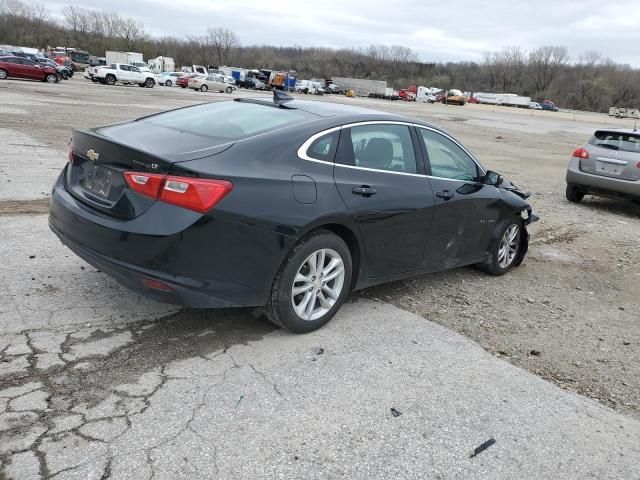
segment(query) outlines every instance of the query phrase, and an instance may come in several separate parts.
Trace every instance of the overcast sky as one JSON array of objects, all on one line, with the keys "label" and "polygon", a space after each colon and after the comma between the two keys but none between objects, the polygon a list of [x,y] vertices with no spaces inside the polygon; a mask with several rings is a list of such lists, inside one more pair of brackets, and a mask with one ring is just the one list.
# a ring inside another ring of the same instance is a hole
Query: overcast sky
[{"label": "overcast sky", "polygon": [[[235,31],[244,46],[255,44],[342,47],[359,47],[374,44],[400,44],[414,49],[423,61],[481,60],[483,51],[514,45],[530,50],[542,45],[565,45],[574,59],[584,50],[596,50],[618,62],[640,66],[640,0],[536,0],[532,1],[512,0],[475,1],[459,0],[432,1],[308,0],[287,1],[245,0],[74,0],[74,4],[82,7],[113,10],[143,22],[147,31],[155,35],[187,36],[203,34],[208,26],[223,26]],[[44,2],[56,15],[67,2],[55,0]]]}]

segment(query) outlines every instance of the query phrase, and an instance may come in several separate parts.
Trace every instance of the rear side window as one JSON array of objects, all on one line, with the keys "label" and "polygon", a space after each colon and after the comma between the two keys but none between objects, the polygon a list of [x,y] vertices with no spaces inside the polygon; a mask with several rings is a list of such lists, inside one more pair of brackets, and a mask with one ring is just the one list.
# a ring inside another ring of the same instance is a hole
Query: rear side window
[{"label": "rear side window", "polygon": [[314,159],[333,162],[339,136],[339,131],[334,131],[317,139],[311,144],[307,150],[307,156]]},{"label": "rear side window", "polygon": [[640,135],[620,132],[602,131],[597,131],[590,140],[589,143],[596,146],[613,150],[627,152],[640,153]]},{"label": "rear side window", "polygon": [[168,112],[141,119],[140,121],[188,132],[193,134],[216,138],[222,138],[232,140],[254,135],[271,130],[295,125],[317,116],[300,110],[281,108],[258,104],[232,101],[224,101],[189,107]]},{"label": "rear side window", "polygon": [[348,138],[344,139],[348,146],[341,148],[341,153],[336,161],[340,163],[364,168],[409,173],[417,173],[417,167],[413,144],[409,128],[405,125],[385,124],[372,124],[352,127],[347,131],[350,136],[350,145]]}]

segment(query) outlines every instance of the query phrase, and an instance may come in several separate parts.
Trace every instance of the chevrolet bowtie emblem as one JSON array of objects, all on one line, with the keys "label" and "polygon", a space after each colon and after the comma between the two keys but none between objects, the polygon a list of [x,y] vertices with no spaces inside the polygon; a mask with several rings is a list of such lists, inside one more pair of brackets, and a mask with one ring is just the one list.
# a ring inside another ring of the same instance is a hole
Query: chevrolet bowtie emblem
[{"label": "chevrolet bowtie emblem", "polygon": [[96,152],[92,149],[91,149],[87,151],[86,155],[88,159],[92,161],[96,161],[99,157],[99,153]]}]

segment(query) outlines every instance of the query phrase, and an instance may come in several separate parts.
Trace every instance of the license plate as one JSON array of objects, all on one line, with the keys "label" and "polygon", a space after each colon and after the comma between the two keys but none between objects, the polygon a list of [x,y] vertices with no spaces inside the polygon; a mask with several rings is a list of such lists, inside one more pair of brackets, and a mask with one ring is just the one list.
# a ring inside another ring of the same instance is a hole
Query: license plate
[{"label": "license plate", "polygon": [[91,192],[103,198],[107,198],[111,187],[111,183],[112,171],[99,165],[92,164],[89,168],[86,179],[86,188]]},{"label": "license plate", "polygon": [[620,174],[622,170],[622,166],[617,165],[613,164],[609,164],[604,162],[597,162],[597,172],[602,173],[614,175],[618,175]]}]

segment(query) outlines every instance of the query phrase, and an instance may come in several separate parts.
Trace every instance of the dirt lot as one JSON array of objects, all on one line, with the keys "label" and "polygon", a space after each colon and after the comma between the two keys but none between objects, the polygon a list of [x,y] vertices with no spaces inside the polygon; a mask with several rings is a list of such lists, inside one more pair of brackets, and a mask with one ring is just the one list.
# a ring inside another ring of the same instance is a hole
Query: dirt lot
[{"label": "dirt lot", "polygon": [[[492,353],[571,390],[593,398],[621,412],[640,418],[640,248],[640,206],[631,203],[588,197],[578,206],[564,200],[564,174],[570,153],[596,127],[613,121],[602,115],[575,115],[571,113],[534,112],[474,105],[454,106],[396,103],[339,97],[318,99],[361,104],[426,119],[450,131],[474,151],[484,164],[532,192],[531,203],[541,220],[531,227],[532,244],[524,265],[501,278],[490,278],[473,269],[461,269],[373,288],[353,295],[375,298],[406,309],[470,337]],[[229,99],[226,94],[203,94],[176,88],[107,87],[77,78],[58,86],[16,81],[0,83],[0,129],[8,146],[27,161],[29,149],[49,147],[60,156],[60,166],[64,164],[64,154],[71,129],[113,123],[171,108],[202,102]],[[35,181],[34,196],[12,195],[11,178],[0,184],[0,214],[36,214],[47,211],[43,199],[54,177],[54,168]],[[14,172],[7,163],[0,163],[0,173]]]}]

